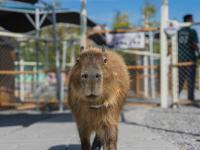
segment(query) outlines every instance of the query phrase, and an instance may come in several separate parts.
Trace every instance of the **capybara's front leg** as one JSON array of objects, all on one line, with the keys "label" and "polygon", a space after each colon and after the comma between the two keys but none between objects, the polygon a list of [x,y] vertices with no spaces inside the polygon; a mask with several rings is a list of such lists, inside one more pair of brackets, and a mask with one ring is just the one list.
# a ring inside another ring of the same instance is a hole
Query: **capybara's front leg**
[{"label": "capybara's front leg", "polygon": [[92,145],[92,149],[90,150],[100,150],[103,144],[103,141],[100,137],[100,135],[99,137],[97,133],[96,135]]},{"label": "capybara's front leg", "polygon": [[81,142],[81,150],[91,150],[90,137],[90,133],[87,129],[83,128],[79,128],[79,134]]},{"label": "capybara's front leg", "polygon": [[118,128],[117,126],[110,126],[112,127],[108,127],[103,131],[105,131],[104,138],[104,150],[117,150],[117,142]]}]

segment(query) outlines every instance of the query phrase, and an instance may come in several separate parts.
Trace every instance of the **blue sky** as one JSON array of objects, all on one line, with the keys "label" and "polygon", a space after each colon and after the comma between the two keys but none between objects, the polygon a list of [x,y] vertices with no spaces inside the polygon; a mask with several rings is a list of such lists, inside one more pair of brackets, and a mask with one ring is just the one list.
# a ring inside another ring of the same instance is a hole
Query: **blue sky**
[{"label": "blue sky", "polygon": [[[87,0],[87,12],[89,17],[97,23],[106,24],[111,27],[112,21],[112,20],[116,12],[116,11],[127,12],[131,21],[134,25],[140,25],[142,22],[142,13],[141,13],[143,6],[145,2],[149,2],[155,5],[158,11],[156,17],[155,15],[154,20],[159,21],[160,19],[160,11],[161,1],[163,0]],[[182,20],[182,16],[187,13],[191,13],[195,15],[194,16],[195,20],[199,20],[200,22],[200,0],[169,0],[170,12],[170,18],[172,19],[176,19],[180,21]],[[80,11],[80,0],[59,0],[61,4],[62,7],[72,10]],[[45,0],[48,1],[53,1],[51,0]]]}]

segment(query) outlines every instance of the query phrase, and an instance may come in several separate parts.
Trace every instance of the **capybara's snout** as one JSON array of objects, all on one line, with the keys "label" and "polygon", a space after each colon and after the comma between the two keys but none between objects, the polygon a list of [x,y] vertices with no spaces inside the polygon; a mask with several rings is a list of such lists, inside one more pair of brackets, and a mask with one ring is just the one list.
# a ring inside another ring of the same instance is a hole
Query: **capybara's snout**
[{"label": "capybara's snout", "polygon": [[103,74],[99,67],[94,65],[92,66],[88,66],[83,68],[81,72],[81,85],[83,92],[85,96],[85,97],[94,99],[95,98],[99,97],[99,95],[100,97],[102,93],[103,81],[102,83]]}]

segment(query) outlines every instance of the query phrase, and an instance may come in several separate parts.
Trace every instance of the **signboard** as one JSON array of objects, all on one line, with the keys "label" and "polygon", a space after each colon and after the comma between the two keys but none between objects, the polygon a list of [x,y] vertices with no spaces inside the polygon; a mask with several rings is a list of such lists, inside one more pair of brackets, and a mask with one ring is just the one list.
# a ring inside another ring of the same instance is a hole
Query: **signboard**
[{"label": "signboard", "polygon": [[167,27],[166,26],[165,31],[167,35],[172,36],[176,34],[180,27],[179,23],[177,21],[171,20],[173,21],[169,21]]},{"label": "signboard", "polygon": [[106,38],[107,45],[108,45],[113,48],[120,49],[144,49],[145,47],[145,34],[142,32],[139,32],[135,33],[112,33],[107,35]]}]

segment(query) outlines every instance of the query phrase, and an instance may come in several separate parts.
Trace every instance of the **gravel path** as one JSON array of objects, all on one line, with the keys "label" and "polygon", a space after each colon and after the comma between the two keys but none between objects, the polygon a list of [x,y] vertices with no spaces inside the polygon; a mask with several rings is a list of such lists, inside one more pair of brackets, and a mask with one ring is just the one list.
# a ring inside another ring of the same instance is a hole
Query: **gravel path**
[{"label": "gravel path", "polygon": [[151,109],[145,113],[144,124],[144,125],[150,129],[154,132],[163,136],[163,138],[172,143],[179,145],[179,147],[184,147],[181,149],[186,150],[200,150],[200,108],[191,107],[187,106],[189,107],[184,106],[176,109],[162,109],[158,108],[156,109]]}]

